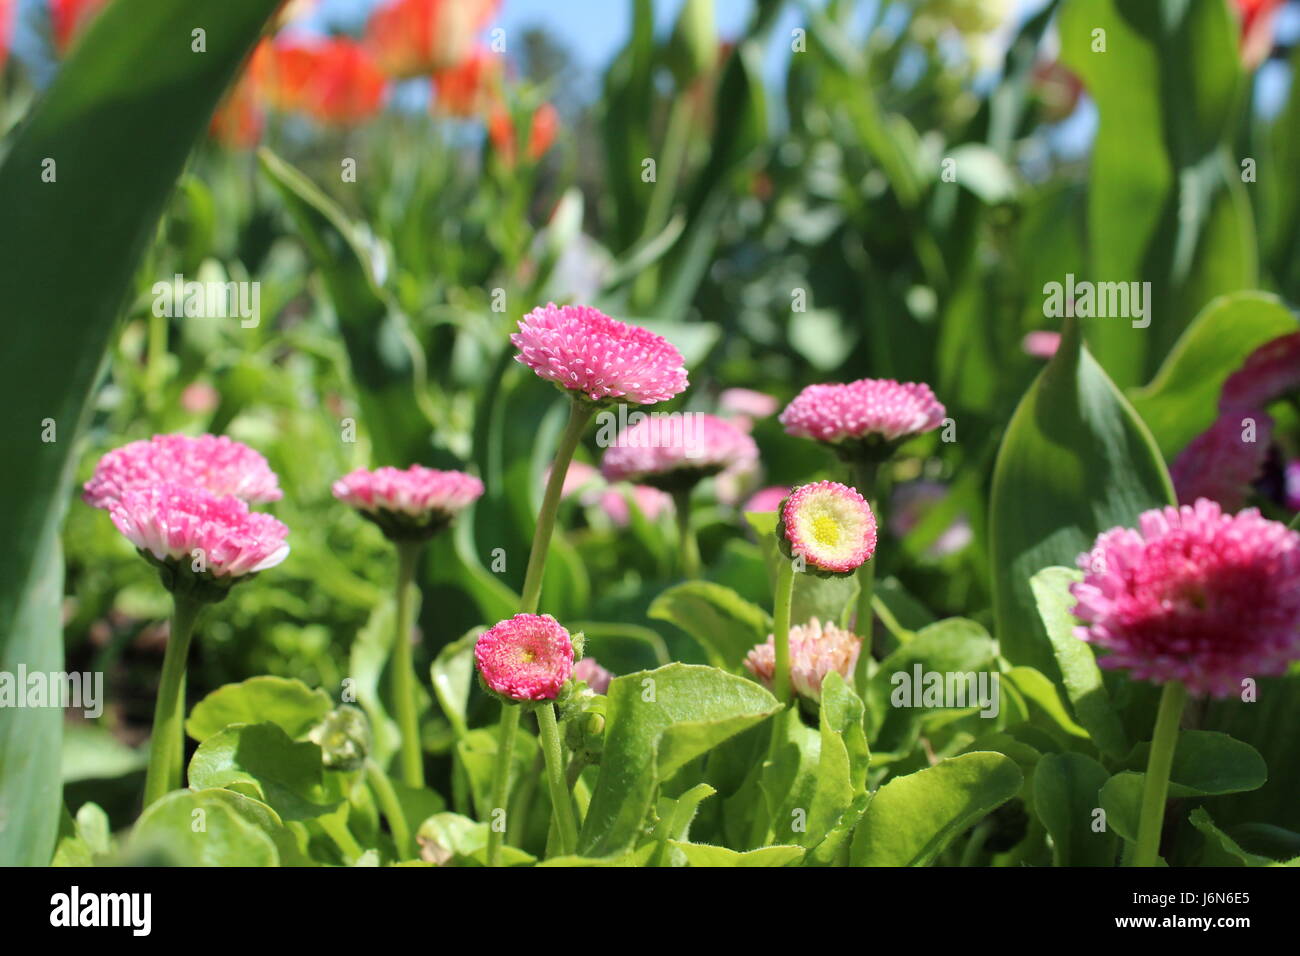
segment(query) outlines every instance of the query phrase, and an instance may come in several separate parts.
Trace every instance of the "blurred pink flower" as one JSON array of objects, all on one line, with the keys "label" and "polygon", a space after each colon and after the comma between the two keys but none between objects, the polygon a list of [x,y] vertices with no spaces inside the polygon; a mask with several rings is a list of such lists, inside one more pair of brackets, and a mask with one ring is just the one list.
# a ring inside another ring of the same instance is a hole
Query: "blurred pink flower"
[{"label": "blurred pink flower", "polygon": [[688,413],[664,417],[646,417],[625,429],[606,450],[602,462],[602,474],[609,481],[625,480],[670,490],[684,483],[691,483],[726,470],[751,465],[757,461],[758,451],[754,439],[724,419],[701,413]]},{"label": "blurred pink flower", "polygon": [[[791,683],[796,693],[812,701],[820,701],[822,685],[827,675],[834,671],[851,683],[861,648],[861,638],[829,622],[824,627],[815,616],[805,625],[791,627],[789,634]],[[775,666],[775,650],[774,637],[769,635],[767,641],[750,650],[744,662],[745,667],[767,687],[772,689]]]},{"label": "blurred pink flower", "polygon": [[375,470],[356,469],[333,483],[332,492],[335,499],[358,510],[362,515],[375,523],[392,539],[426,538],[444,529],[453,518],[476,501],[485,489],[478,478],[461,472],[431,469],[417,464],[403,470],[391,467],[382,467]]},{"label": "blurred pink flower", "polygon": [[631,513],[627,497],[629,492],[636,506],[648,521],[655,521],[660,515],[671,511],[673,504],[671,496],[661,490],[644,485],[623,485],[608,487],[598,495],[598,505],[616,527],[627,527],[631,520]]},{"label": "blurred pink flower", "polygon": [[1247,358],[1240,369],[1231,375],[1225,382],[1220,396],[1219,407],[1221,411],[1229,411],[1262,409],[1276,400],[1300,389],[1300,331],[1274,339],[1260,347]]},{"label": "blurred pink flower", "polygon": [[533,310],[518,323],[519,331],[510,338],[519,351],[517,360],[534,370],[539,376],[565,389],[580,392],[595,402],[612,397],[643,405],[669,400],[687,388],[687,376],[680,353],[665,339],[645,329],[618,321],[588,306],[557,306],[552,303]]},{"label": "blurred pink flower", "polygon": [[201,551],[205,570],[215,578],[237,578],[276,566],[287,557],[290,548],[284,541],[288,528],[269,514],[251,512],[244,501],[232,495],[219,496],[201,488],[164,483],[144,488],[127,489],[110,507],[110,515],[116,527],[139,549],[147,552],[160,562],[179,562],[191,567],[197,551]]},{"label": "blurred pink flower", "polygon": [[49,0],[49,14],[56,50],[61,55],[65,54],[81,31],[91,22],[108,0]]},{"label": "blurred pink flower", "polygon": [[585,682],[597,694],[606,694],[610,682],[615,675],[604,668],[593,657],[584,657],[575,664],[573,675],[573,679]]},{"label": "blurred pink flower", "polygon": [[1134,678],[1159,684],[1178,679],[1193,693],[1223,697],[1240,692],[1243,678],[1280,674],[1300,652],[1300,535],[1250,509],[1233,516],[1225,515],[1218,504],[1201,498],[1194,505],[1145,511],[1138,520],[1139,530],[1118,527],[1100,534],[1092,550],[1078,557],[1086,577],[1070,589],[1078,602],[1073,613],[1083,624],[1075,633],[1104,651],[1097,660],[1103,668],[1128,670]]},{"label": "blurred pink flower", "polygon": [[104,455],[97,464],[94,474],[84,487],[83,499],[93,507],[108,508],[128,490],[169,483],[201,489],[216,495],[232,495],[252,503],[276,501],[282,497],[277,478],[262,455],[245,445],[225,436],[201,435],[196,438],[178,434],[166,434],[127,444]]},{"label": "blurred pink flower", "polygon": [[[949,488],[941,482],[918,480],[896,486],[891,495],[888,522],[889,530],[895,537],[902,538],[912,530],[932,508],[944,501],[950,492]],[[958,552],[970,544],[973,539],[973,531],[967,518],[963,515],[958,515],[925,552],[928,557],[939,558]]]},{"label": "blurred pink flower", "polygon": [[1236,511],[1244,506],[1251,493],[1251,486],[1261,474],[1268,457],[1273,424],[1272,418],[1264,411],[1239,408],[1222,412],[1213,425],[1190,442],[1173,462],[1170,472],[1180,504],[1191,504],[1201,497],[1213,500],[1229,511]]},{"label": "blurred pink flower", "polygon": [[1031,357],[1043,359],[1052,359],[1060,345],[1061,336],[1059,332],[1040,330],[1027,333],[1022,340],[1022,351]]},{"label": "blurred pink flower", "polygon": [[500,622],[483,633],[477,640],[474,653],[478,668],[487,686],[496,693],[511,699],[533,701],[554,699],[573,673],[573,648],[569,632],[549,615],[518,614],[511,618]]},{"label": "blurred pink flower", "polygon": [[209,413],[216,408],[220,398],[219,392],[212,385],[205,382],[193,382],[182,391],[180,402],[182,409],[191,414],[200,415]]},{"label": "blurred pink flower", "polygon": [[4,69],[8,56],[13,30],[16,8],[16,0],[0,0],[0,74]]},{"label": "blurred pink flower", "polygon": [[1241,18],[1241,31],[1240,50],[1243,63],[1249,71],[1257,68],[1268,56],[1274,44],[1274,31],[1276,14],[1284,4],[1286,0],[1235,0],[1235,5]]},{"label": "blurred pink flower", "polygon": [[778,534],[784,537],[793,556],[802,556],[810,567],[820,571],[838,574],[850,573],[871,558],[877,543],[876,519],[869,505],[856,490],[836,482],[821,481],[797,487],[785,501],[778,527]]},{"label": "blurred pink flower", "polygon": [[782,500],[788,496],[792,489],[787,486],[769,486],[754,493],[745,503],[741,510],[745,512],[773,512],[778,510]]},{"label": "blurred pink flower", "polygon": [[836,444],[851,439],[892,441],[935,429],[942,423],[946,410],[936,399],[928,385],[917,383],[900,383],[893,380],[864,379],[846,384],[820,384],[806,387],[781,413],[780,420],[788,434]]},{"label": "blurred pink flower", "polygon": [[730,388],[722,391],[719,397],[719,408],[724,415],[741,417],[747,420],[766,418],[776,413],[779,406],[778,400],[768,394],[745,388]]}]

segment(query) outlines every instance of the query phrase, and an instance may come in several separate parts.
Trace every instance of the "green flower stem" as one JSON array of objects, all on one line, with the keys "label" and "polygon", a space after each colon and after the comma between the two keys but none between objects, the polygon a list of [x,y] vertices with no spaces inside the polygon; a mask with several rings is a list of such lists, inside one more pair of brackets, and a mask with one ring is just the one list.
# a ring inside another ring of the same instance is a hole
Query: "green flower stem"
[{"label": "green flower stem", "polygon": [[352,834],[345,821],[338,813],[331,813],[320,816],[318,820],[322,829],[338,847],[348,865],[354,865],[365,852]]},{"label": "green flower stem", "polygon": [[416,701],[416,682],[411,641],[413,618],[414,576],[423,542],[398,541],[397,546],[399,562],[396,597],[397,627],[391,662],[391,689],[401,740],[400,761],[403,783],[415,788],[424,788],[423,758]]},{"label": "green flower stem", "polygon": [[679,553],[679,569],[683,577],[688,580],[694,580],[700,577],[701,560],[697,540],[690,521],[690,505],[691,489],[680,489],[672,493],[678,531]]},{"label": "green flower stem", "polygon": [[559,443],[544,494],[536,525],[525,576],[520,609],[522,613],[536,613],[540,600],[545,565],[565,478],[574,454],[585,430],[596,410],[594,405],[582,399],[573,399],[571,405],[569,418]]},{"label": "green flower stem", "polygon": [[1162,831],[1170,773],[1177,741],[1178,730],[1187,695],[1184,685],[1178,681],[1169,681],[1163,687],[1146,773],[1136,845],[1129,865],[1147,867],[1155,865]]},{"label": "green flower stem", "polygon": [[168,792],[180,786],[180,763],[183,704],[181,697],[189,648],[197,617],[202,607],[202,602],[174,593],[174,608],[155,708],[150,747],[150,755],[145,785],[144,806],[149,806]]},{"label": "green flower stem", "polygon": [[[859,592],[854,630],[863,640],[863,651],[859,658],[864,661],[869,657],[873,634],[874,614],[873,608],[875,561],[873,557],[858,568]],[[872,462],[858,462],[851,467],[851,479],[857,491],[867,500],[877,521],[878,534],[883,534],[883,522],[878,503],[874,499],[878,466]]]},{"label": "green flower stem", "polygon": [[499,866],[505,829],[498,829],[496,819],[491,815],[507,807],[512,752],[520,719],[520,706],[503,703],[496,756],[494,764],[492,797],[491,801],[487,849],[487,865],[491,867]]},{"label": "green flower stem", "polygon": [[552,805],[553,818],[558,828],[558,843],[560,855],[571,855],[577,851],[577,829],[570,791],[566,785],[563,752],[554,707],[550,702],[544,702],[536,711],[541,740],[545,757],[547,779]]},{"label": "green flower stem", "polygon": [[415,859],[415,847],[406,818],[391,782],[381,767],[372,759],[366,759],[365,768],[368,784],[387,820],[401,860]]},{"label": "green flower stem", "polygon": [[790,659],[789,638],[794,579],[794,566],[792,561],[783,560],[779,562],[775,588],[773,633],[774,637],[775,659],[773,682],[773,691],[779,702],[789,703],[791,699]]}]

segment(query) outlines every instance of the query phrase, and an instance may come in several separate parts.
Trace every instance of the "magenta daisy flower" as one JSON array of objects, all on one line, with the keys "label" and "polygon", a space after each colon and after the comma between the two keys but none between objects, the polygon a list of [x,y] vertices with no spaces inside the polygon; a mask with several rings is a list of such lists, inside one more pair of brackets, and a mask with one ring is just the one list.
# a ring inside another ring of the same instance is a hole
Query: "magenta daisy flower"
[{"label": "magenta daisy flower", "polygon": [[787,433],[835,445],[843,451],[890,443],[937,428],[945,417],[945,408],[936,399],[928,385],[921,383],[900,383],[893,380],[862,379],[848,384],[820,384],[807,387],[784,409],[779,418]]},{"label": "magenta daisy flower", "polygon": [[602,474],[609,481],[625,480],[671,491],[693,486],[704,478],[732,469],[739,470],[755,464],[759,451],[751,436],[728,421],[712,415],[688,412],[666,416],[651,416],[642,419],[621,432],[605,453],[602,463]]},{"label": "magenta daisy flower", "polygon": [[84,487],[83,499],[91,506],[108,510],[126,491],[169,483],[203,489],[217,496],[232,495],[251,503],[276,501],[282,497],[277,478],[262,455],[245,445],[224,436],[204,435],[193,437],[177,434],[165,434],[127,444],[104,455],[97,464],[94,474]]},{"label": "magenta daisy flower", "polygon": [[773,512],[778,510],[783,500],[788,497],[792,489],[786,486],[770,486],[755,492],[744,504],[742,511],[747,512]]},{"label": "magenta daisy flower", "polygon": [[490,690],[504,697],[518,701],[553,700],[572,675],[574,667],[574,648],[568,631],[549,615],[518,614],[511,618],[500,622],[480,635],[475,646],[475,660],[484,682]]},{"label": "magenta daisy flower", "polygon": [[[246,503],[232,495],[217,496],[203,489],[173,484],[163,484],[145,488],[127,490],[109,509],[113,523],[141,553],[164,571],[164,581],[171,590],[188,590],[194,585],[204,600],[217,600],[231,583],[280,564],[288,555],[287,526],[268,514],[250,511]],[[214,591],[207,587],[215,580],[222,585]]]},{"label": "magenta daisy flower", "polygon": [[1139,516],[1139,529],[1114,528],[1099,536],[1091,552],[1080,555],[1079,564],[1086,573],[1083,581],[1072,585],[1079,637],[1105,651],[1097,659],[1103,668],[1128,670],[1134,678],[1159,683],[1179,680],[1193,693],[1222,697],[1240,691],[1242,678],[1281,674],[1290,660],[1300,656],[1300,535],[1250,509],[1233,516],[1224,514],[1218,503],[1203,499],[1190,506],[1152,510]]},{"label": "magenta daisy flower", "polygon": [[1046,360],[1050,360],[1055,354],[1059,348],[1061,337],[1060,332],[1042,330],[1028,332],[1023,338],[1021,344],[1022,351],[1028,356]]},{"label": "magenta daisy flower", "polygon": [[[848,681],[852,680],[861,648],[861,637],[828,622],[824,627],[815,616],[806,625],[792,627],[789,632],[789,643],[791,666],[790,678],[794,691],[812,701],[820,701],[823,682],[829,673],[836,672]],[[744,662],[745,667],[769,689],[773,689],[775,668],[775,639],[770,634],[768,640],[750,650]]]},{"label": "magenta daisy flower", "polygon": [[685,390],[688,381],[681,354],[667,340],[645,329],[615,320],[590,306],[557,306],[552,303],[533,310],[518,323],[519,331],[510,338],[519,351],[517,359],[539,375],[565,389],[578,392],[595,402],[616,398],[641,405],[667,401]]},{"label": "magenta daisy flower", "polygon": [[395,540],[423,540],[445,529],[455,516],[475,502],[485,491],[480,479],[458,471],[444,471],[413,465],[404,470],[385,466],[374,470],[357,469],[334,482],[332,492],[336,499],[358,510],[364,517],[378,525],[388,538]]},{"label": "magenta daisy flower", "polygon": [[[1201,497],[1213,500],[1229,511],[1240,510],[1250,496],[1252,484],[1260,477],[1269,456],[1273,419],[1263,411],[1241,409],[1222,413],[1211,427],[1191,441],[1173,462],[1170,473],[1180,504],[1191,504]],[[1246,429],[1248,421],[1254,421],[1253,434]]]},{"label": "magenta daisy flower", "polygon": [[829,574],[844,574],[852,572],[873,556],[877,541],[876,520],[869,505],[858,491],[837,482],[822,481],[797,487],[781,506],[777,535],[789,557],[803,557],[809,570]]},{"label": "magenta daisy flower", "polygon": [[631,523],[632,516],[628,495],[647,521],[657,521],[660,515],[670,512],[673,507],[673,501],[670,495],[658,489],[645,485],[620,485],[612,487],[607,487],[594,496],[595,502],[615,527],[626,527]]}]

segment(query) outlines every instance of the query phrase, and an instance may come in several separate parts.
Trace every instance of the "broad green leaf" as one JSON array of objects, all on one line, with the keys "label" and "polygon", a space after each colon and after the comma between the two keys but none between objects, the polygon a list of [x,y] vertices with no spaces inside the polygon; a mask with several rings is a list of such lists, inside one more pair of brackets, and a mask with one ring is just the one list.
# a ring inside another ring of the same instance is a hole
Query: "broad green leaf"
[{"label": "broad green leaf", "polygon": [[428,455],[430,419],[425,410],[425,356],[412,332],[408,320],[376,280],[372,260],[356,230],[338,206],[300,172],[266,148],[259,150],[260,165],[284,201],[314,262],[322,274],[349,357],[350,368],[376,463],[403,467]]},{"label": "broad green leaf", "polygon": [[89,867],[95,865],[97,860],[108,856],[112,850],[111,826],[107,814],[97,804],[88,802],[79,809],[75,820],[65,812],[61,815],[62,819],[59,836],[51,866]]},{"label": "broad green leaf", "polygon": [[1296,860],[1284,863],[1269,857],[1247,851],[1235,840],[1216,826],[1208,812],[1201,806],[1191,812],[1189,819],[1193,826],[1204,835],[1207,842],[1207,853],[1202,865],[1268,867],[1298,865]]},{"label": "broad green leaf", "polygon": [[1118,525],[1132,526],[1141,512],[1175,501],[1169,476],[1145,426],[1081,343],[1077,324],[1069,322],[1057,352],[1020,403],[1003,438],[994,473],[990,507],[991,562],[994,570],[994,606],[1000,652],[1012,663],[1030,665],[1056,681],[1061,677],[1030,586],[1030,578],[1045,567],[1071,564],[1105,530]]},{"label": "broad green leaf", "polygon": [[1251,686],[1253,696],[1249,699],[1230,697],[1220,701],[1211,701],[1205,712],[1201,727],[1229,734],[1235,739],[1249,744],[1261,754],[1268,767],[1269,781],[1259,789],[1215,800],[1214,816],[1220,824],[1234,830],[1240,824],[1265,821],[1300,833],[1300,802],[1294,798],[1300,790],[1300,740],[1294,730],[1300,725],[1300,668],[1293,666],[1291,673],[1284,677],[1258,679]]},{"label": "broad green leaf", "polygon": [[798,842],[806,847],[813,847],[820,843],[851,809],[856,799],[866,792],[866,778],[870,754],[863,728],[863,704],[839,673],[831,671],[822,684],[819,712],[820,753],[816,777],[816,790],[807,813],[806,832]]},{"label": "broad green leaf", "polygon": [[1072,583],[1082,580],[1082,572],[1067,568],[1046,568],[1034,575],[1030,583],[1042,622],[1054,654],[1062,685],[1078,722],[1087,729],[1094,744],[1105,754],[1117,759],[1127,754],[1131,746],[1122,724],[1111,702],[1091,646],[1073,633],[1077,623],[1071,612],[1075,601],[1068,588]]},{"label": "broad green leaf", "polygon": [[[25,466],[2,470],[0,531],[8,544],[0,561],[0,671],[15,672],[21,662],[31,671],[56,672],[63,669],[59,609],[63,586],[57,535],[68,502],[80,426],[134,273],[194,142],[206,131],[209,115],[279,0],[198,0],[182,5],[165,0],[110,4],[88,29],[10,143],[0,171],[0,287],[4,289],[6,343],[0,354],[0,402],[5,409],[4,446],[24,458]],[[61,712],[56,708],[22,708],[0,713],[0,801],[13,825],[0,828],[0,865],[44,865],[50,858],[58,825]],[[197,22],[207,30],[206,53],[193,54],[190,33]],[[45,421],[57,427],[57,440],[41,441]],[[40,181],[51,160],[56,180]],[[166,117],[166,135],[159,135],[159,117]]]},{"label": "broad green leaf", "polygon": [[1117,843],[1110,829],[1096,830],[1096,810],[1101,806],[1100,791],[1110,777],[1105,768],[1087,756],[1076,753],[1044,754],[1035,768],[1033,781],[1035,810],[1051,838],[1054,866],[1114,866],[1116,861]]},{"label": "broad green leaf", "polygon": [[1058,690],[1057,686],[1033,668],[1018,666],[1007,671],[1002,678],[1025,702],[1032,720],[1045,731],[1060,739],[1067,744],[1089,739],[1087,731],[1073,720],[1067,711]]},{"label": "broad green leaf", "polygon": [[762,797],[761,803],[754,806],[742,821],[748,830],[743,846],[755,847],[774,842],[793,843],[806,831],[809,812],[817,793],[819,768],[821,764],[821,736],[818,730],[807,726],[803,721],[797,708],[791,707],[776,715],[772,722],[770,739],[765,758],[756,775],[757,788]]},{"label": "broad green leaf", "polygon": [[729,588],[706,581],[691,581],[674,586],[655,599],[647,613],[650,618],[671,622],[693,637],[707,652],[711,663],[723,669],[738,670],[750,649],[766,640],[771,628],[771,618],[765,610],[745,600]]},{"label": "broad green leaf", "polygon": [[463,736],[468,730],[466,712],[474,674],[473,647],[484,628],[479,627],[472,630],[461,638],[443,647],[439,652],[431,666],[431,683],[442,711],[455,730],[457,736]]},{"label": "broad green leaf", "polygon": [[126,849],[128,853],[139,858],[152,858],[156,853],[173,865],[188,866],[259,867],[280,865],[279,855],[271,838],[256,825],[237,812],[225,799],[205,790],[195,791],[176,791],[168,794],[146,809],[132,830]]},{"label": "broad green leaf", "polygon": [[240,683],[225,685],[209,694],[194,707],[186,724],[187,734],[200,743],[233,724],[275,723],[291,738],[302,737],[332,709],[331,699],[323,690],[310,688],[300,680],[267,675],[250,678]]},{"label": "broad green leaf", "polygon": [[655,826],[654,835],[660,846],[659,852],[652,856],[647,866],[685,866],[685,859],[669,847],[669,841],[688,841],[690,836],[690,828],[703,801],[717,793],[715,788],[706,783],[699,783],[676,798],[659,798],[656,813],[658,820]]},{"label": "broad green leaf", "polygon": [[1219,297],[1208,304],[1183,334],[1150,384],[1132,393],[1133,405],[1150,428],[1162,453],[1169,460],[1216,420],[1220,393],[1227,377],[1237,370],[1253,351],[1274,338],[1300,331],[1296,319],[1277,297],[1259,292],[1243,292]]},{"label": "broad green leaf", "polygon": [[[1256,790],[1268,780],[1268,769],[1262,757],[1253,747],[1226,734],[1200,730],[1183,730],[1179,734],[1170,774],[1170,794],[1174,797],[1224,794]],[[1136,747],[1126,763],[1130,769],[1145,770],[1150,747],[1147,742]]]},{"label": "broad green leaf", "polygon": [[201,788],[250,787],[285,821],[307,820],[335,810],[336,804],[323,802],[321,752],[319,746],[310,742],[295,742],[275,723],[230,726],[203,741],[189,763],[189,779],[190,786]]},{"label": "broad green leaf", "polygon": [[859,824],[852,845],[851,857],[853,866],[928,866],[952,839],[1018,792],[1024,779],[1013,761],[1001,754],[977,752],[946,759],[931,767],[890,781],[878,790]]},{"label": "broad green leaf", "polygon": [[[488,825],[451,812],[441,812],[428,817],[418,828],[416,838],[424,858],[438,865],[485,865]],[[504,845],[502,849],[502,860],[505,866],[530,865],[536,858],[515,847]]]},{"label": "broad green leaf", "polygon": [[[498,727],[473,729],[456,741],[457,757],[468,776],[475,809],[480,818],[488,819],[494,809],[491,799],[493,785],[495,760],[500,736]],[[521,727],[515,735],[511,766],[512,789],[530,770],[540,749],[534,736]]]},{"label": "broad green leaf", "polygon": [[803,858],[805,851],[802,846],[780,845],[768,846],[744,852],[740,852],[723,847],[677,841],[671,841],[672,847],[684,855],[690,866],[701,867],[781,867],[795,865]]},{"label": "broad green leaf", "polygon": [[762,721],[780,709],[778,702],[760,684],[708,667],[674,664],[615,678],[609,687],[604,748],[600,772],[578,845],[582,856],[609,857],[631,848],[648,813],[657,782],[670,778],[678,769],[726,739]]},{"label": "broad green leaf", "polygon": [[148,760],[147,747],[131,748],[118,739],[101,723],[77,722],[64,728],[62,752],[62,779],[64,784],[85,780],[109,780],[142,771],[146,768]]}]

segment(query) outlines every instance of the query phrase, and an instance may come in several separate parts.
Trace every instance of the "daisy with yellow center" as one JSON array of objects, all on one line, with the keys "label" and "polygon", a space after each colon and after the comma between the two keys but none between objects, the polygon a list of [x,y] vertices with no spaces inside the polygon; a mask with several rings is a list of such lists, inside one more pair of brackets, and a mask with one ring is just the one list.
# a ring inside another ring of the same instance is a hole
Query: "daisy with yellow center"
[{"label": "daisy with yellow center", "polygon": [[812,570],[830,574],[849,574],[868,560],[874,552],[877,540],[876,520],[867,502],[855,489],[832,481],[822,481],[797,488],[783,503],[778,531],[792,557],[801,557]]}]

